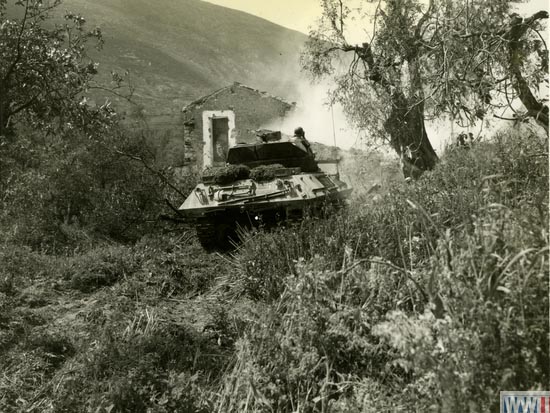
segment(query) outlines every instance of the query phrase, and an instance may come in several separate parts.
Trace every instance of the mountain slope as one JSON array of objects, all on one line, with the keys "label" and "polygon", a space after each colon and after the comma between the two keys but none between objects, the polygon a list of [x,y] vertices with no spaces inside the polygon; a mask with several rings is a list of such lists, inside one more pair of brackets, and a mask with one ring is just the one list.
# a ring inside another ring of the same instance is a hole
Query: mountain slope
[{"label": "mountain slope", "polygon": [[248,14],[197,0],[158,0],[154,2],[142,0],[65,0],[60,9],[80,13],[86,18],[90,27],[99,26],[104,33],[105,45],[102,52],[93,55],[99,61],[103,79],[107,79],[111,70],[121,71],[129,70],[135,87],[135,100],[144,105],[148,113],[171,112],[178,111],[182,105],[215,89],[236,81],[292,99],[292,93],[295,88],[294,79],[299,76],[299,52],[307,36]]}]

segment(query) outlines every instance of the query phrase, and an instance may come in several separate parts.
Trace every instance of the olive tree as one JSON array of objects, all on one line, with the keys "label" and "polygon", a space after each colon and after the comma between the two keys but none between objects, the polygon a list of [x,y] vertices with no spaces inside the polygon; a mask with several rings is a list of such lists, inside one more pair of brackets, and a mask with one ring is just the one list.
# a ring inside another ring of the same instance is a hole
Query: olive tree
[{"label": "olive tree", "polygon": [[423,45],[428,51],[428,73],[425,88],[430,91],[436,115],[447,111],[455,121],[465,126],[492,115],[499,118],[515,120],[532,119],[548,132],[548,108],[545,102],[548,91],[548,52],[542,31],[544,20],[548,18],[548,11],[542,10],[530,16],[522,17],[512,10],[513,1],[503,1],[456,0],[442,4],[430,3],[427,33],[431,35]]},{"label": "olive tree", "polygon": [[110,104],[99,106],[88,103],[87,98],[93,89],[100,89],[106,94],[123,92],[124,78],[114,74],[113,83],[104,86],[94,80],[98,66],[88,55],[91,46],[102,47],[102,36],[98,29],[87,30],[84,17],[73,13],[60,14],[60,0],[0,0],[0,234],[29,245],[55,248],[71,242],[80,229],[117,239],[134,239],[148,229],[147,221],[155,218],[159,211],[165,185],[154,167],[154,157],[145,138],[131,134],[123,127]]},{"label": "olive tree", "polygon": [[[371,136],[385,140],[401,158],[404,176],[418,177],[423,171],[432,169],[439,160],[426,133],[426,120],[448,117],[465,125],[486,117],[488,111],[506,107],[514,107],[514,97],[518,96],[525,103],[533,100],[528,92],[539,83],[545,71],[544,64],[528,68],[526,63],[535,51],[542,51],[541,44],[528,39],[538,20],[545,17],[544,12],[525,19],[509,16],[512,10],[510,1],[462,0],[392,0],[366,1],[321,0],[323,12],[318,25],[311,31],[302,59],[303,68],[315,78],[331,76],[337,82],[331,97],[342,103],[349,117],[361,128],[369,130]],[[539,100],[527,107],[528,111],[544,122],[544,104]],[[349,33],[361,29],[365,40],[353,43],[349,39]]]},{"label": "olive tree", "polygon": [[[511,119],[502,115],[512,112],[513,120],[532,119],[548,133],[548,108],[547,104],[548,84],[548,50],[542,33],[544,20],[548,19],[548,12],[543,10],[526,17],[522,17],[516,13],[512,13],[503,20],[497,19],[493,15],[484,13],[481,5],[469,16],[464,16],[464,29],[456,37],[471,45],[469,52],[455,62],[455,67],[459,68],[463,80],[469,82],[470,88],[477,92],[485,106],[485,110],[475,114],[481,118],[486,110],[490,110],[496,117]],[[485,17],[480,19],[477,13]]]},{"label": "olive tree", "polygon": [[86,104],[83,93],[93,87],[93,78],[97,71],[97,65],[87,56],[87,41],[92,40],[97,48],[102,46],[101,30],[97,29],[87,30],[84,18],[78,14],[66,13],[61,21],[56,23],[50,14],[60,4],[60,0],[45,2],[41,0],[0,0],[0,142],[12,139],[17,122],[43,127],[49,127],[53,125],[92,129],[108,120],[112,113],[108,106],[93,108]]}]

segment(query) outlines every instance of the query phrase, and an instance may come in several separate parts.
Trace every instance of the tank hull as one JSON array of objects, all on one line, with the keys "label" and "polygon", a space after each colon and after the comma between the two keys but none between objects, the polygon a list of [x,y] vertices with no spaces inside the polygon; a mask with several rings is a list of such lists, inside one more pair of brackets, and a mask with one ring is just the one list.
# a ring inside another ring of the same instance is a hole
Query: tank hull
[{"label": "tank hull", "polygon": [[276,200],[270,201],[249,203],[227,206],[214,206],[202,208],[179,209],[181,215],[191,219],[198,219],[211,216],[229,214],[236,214],[244,212],[255,212],[260,213],[276,209],[291,210],[301,210],[308,207],[319,206],[328,203],[330,204],[345,200],[351,193],[353,189],[345,189],[329,195],[312,198],[305,200]]},{"label": "tank hull", "polygon": [[179,209],[180,214],[195,224],[199,241],[206,250],[231,248],[238,240],[238,227],[271,226],[284,221],[300,220],[305,214],[320,215],[328,206],[343,206],[352,190],[337,177],[318,172],[319,173],[304,173],[282,176],[263,182],[259,182],[249,179],[235,181],[230,185],[221,185],[202,183],[197,186]]}]

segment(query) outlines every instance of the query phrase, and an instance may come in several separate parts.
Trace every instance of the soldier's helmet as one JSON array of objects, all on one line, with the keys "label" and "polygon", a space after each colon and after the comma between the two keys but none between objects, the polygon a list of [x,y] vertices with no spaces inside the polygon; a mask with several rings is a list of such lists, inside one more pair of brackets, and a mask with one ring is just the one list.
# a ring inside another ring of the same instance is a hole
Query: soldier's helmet
[{"label": "soldier's helmet", "polygon": [[299,137],[305,137],[305,133],[302,127],[297,127],[294,131],[294,136]]}]

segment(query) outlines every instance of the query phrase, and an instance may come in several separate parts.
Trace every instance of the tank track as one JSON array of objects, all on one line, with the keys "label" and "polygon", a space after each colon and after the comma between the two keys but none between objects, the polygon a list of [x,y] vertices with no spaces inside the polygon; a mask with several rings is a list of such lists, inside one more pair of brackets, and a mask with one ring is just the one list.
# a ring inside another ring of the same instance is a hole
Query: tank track
[{"label": "tank track", "polygon": [[198,220],[196,226],[196,231],[198,239],[201,245],[205,250],[209,251],[216,250],[218,242],[217,231],[217,224],[214,220],[214,222],[206,220]]},{"label": "tank track", "polygon": [[204,218],[199,220],[196,225],[197,236],[200,243],[203,248],[208,251],[227,251],[233,248],[235,237],[236,223],[231,219],[208,219]]}]

